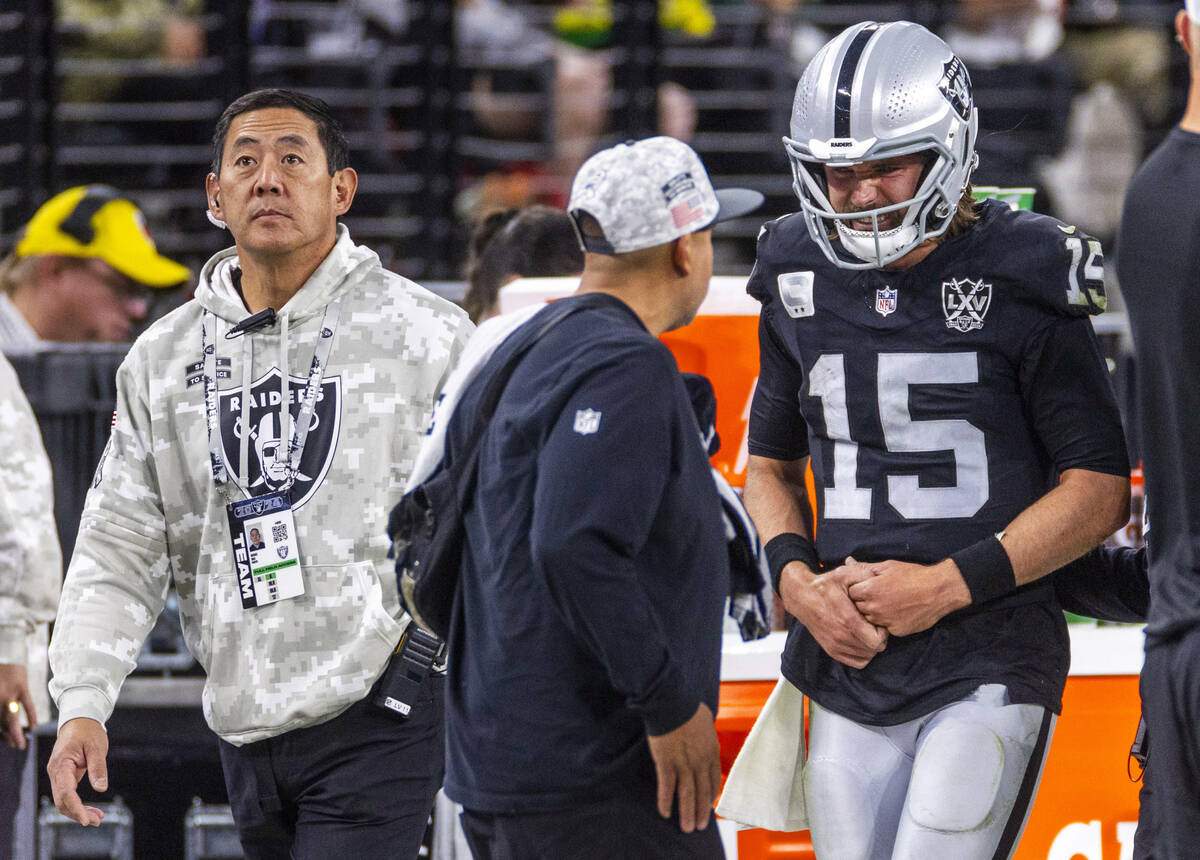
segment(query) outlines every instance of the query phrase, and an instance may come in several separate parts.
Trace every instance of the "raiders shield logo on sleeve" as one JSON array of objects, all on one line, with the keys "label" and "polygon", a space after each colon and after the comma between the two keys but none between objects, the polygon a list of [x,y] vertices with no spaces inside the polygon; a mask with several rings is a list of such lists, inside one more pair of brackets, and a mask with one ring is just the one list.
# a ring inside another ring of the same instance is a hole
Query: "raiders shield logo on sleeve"
[{"label": "raiders shield logo on sleeve", "polygon": [[[280,370],[273,368],[253,382],[250,391],[248,426],[243,428],[241,422],[241,387],[221,391],[219,411],[223,453],[229,473],[253,495],[274,492],[282,488],[287,478],[287,427],[280,427]],[[292,508],[298,508],[310,498],[327,473],[338,440],[341,412],[341,379],[335,376],[323,379],[316,401],[309,430],[291,492]],[[307,379],[289,374],[289,410],[293,421],[298,417]],[[249,435],[246,475],[240,475],[240,442],[243,431]]]}]

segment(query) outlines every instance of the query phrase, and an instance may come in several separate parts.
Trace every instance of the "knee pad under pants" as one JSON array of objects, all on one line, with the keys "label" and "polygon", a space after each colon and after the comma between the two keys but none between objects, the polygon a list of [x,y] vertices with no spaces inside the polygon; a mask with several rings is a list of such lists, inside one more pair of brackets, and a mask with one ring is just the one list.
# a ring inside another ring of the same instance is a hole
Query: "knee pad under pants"
[{"label": "knee pad under pants", "polygon": [[1037,779],[1025,780],[1029,767],[1040,773],[1054,718],[1037,705],[1008,705],[1007,692],[1001,685],[985,685],[964,699],[915,720],[889,727],[862,725],[829,712],[812,702],[810,713],[810,751],[804,774],[805,797],[814,847],[819,860],[892,860],[896,858],[992,858],[1007,840],[1014,847],[1029,808]]}]

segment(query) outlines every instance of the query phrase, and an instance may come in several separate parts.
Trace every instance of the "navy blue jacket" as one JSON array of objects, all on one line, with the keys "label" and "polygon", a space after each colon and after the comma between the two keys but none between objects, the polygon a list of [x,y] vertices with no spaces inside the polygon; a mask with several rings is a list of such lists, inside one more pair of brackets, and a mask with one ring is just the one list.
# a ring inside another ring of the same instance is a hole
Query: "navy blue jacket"
[{"label": "navy blue jacket", "polygon": [[1139,449],[1145,452],[1145,481],[1150,527],[1148,535],[1152,597],[1147,627],[1147,638],[1172,637],[1200,625],[1200,451],[1194,438],[1200,399],[1197,371],[1200,366],[1200,315],[1197,308],[1197,288],[1200,282],[1196,261],[1200,255],[1200,208],[1194,196],[1200,179],[1200,135],[1175,127],[1139,169],[1128,186],[1118,239],[1117,270],[1134,340],[1138,418],[1141,432]]},{"label": "navy blue jacket", "polygon": [[[717,712],[722,611],[730,580],[719,503],[690,401],[672,355],[619,299],[593,296],[592,306],[564,318],[521,358],[482,440],[477,491],[466,512],[467,545],[451,628],[447,708],[447,794],[469,809],[487,812],[546,811],[643,788],[655,778],[645,735],[672,731],[691,717],[702,701]],[[485,380],[510,354],[516,334],[501,345],[464,394],[448,425],[446,457],[452,463],[472,433]]]}]

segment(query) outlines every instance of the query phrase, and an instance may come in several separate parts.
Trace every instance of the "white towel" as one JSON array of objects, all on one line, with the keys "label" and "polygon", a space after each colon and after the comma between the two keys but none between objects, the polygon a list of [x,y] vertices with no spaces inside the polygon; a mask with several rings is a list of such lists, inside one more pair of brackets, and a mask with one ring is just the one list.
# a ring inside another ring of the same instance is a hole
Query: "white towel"
[{"label": "white towel", "polygon": [[760,828],[772,831],[788,832],[808,829],[802,778],[806,754],[804,741],[803,694],[786,679],[781,678],[765,703],[731,769],[716,810],[721,817],[737,823],[739,829]]}]

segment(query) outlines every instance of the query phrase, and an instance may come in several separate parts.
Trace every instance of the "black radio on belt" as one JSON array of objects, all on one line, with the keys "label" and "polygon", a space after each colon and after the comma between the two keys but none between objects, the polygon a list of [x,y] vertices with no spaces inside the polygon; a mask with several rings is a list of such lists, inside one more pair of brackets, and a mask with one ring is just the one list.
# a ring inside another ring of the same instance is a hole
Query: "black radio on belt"
[{"label": "black radio on belt", "polygon": [[375,685],[371,701],[375,705],[405,718],[411,715],[421,686],[443,651],[444,643],[438,638],[420,628],[416,623],[410,623],[379,681]]}]

